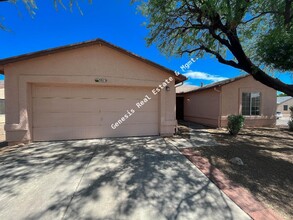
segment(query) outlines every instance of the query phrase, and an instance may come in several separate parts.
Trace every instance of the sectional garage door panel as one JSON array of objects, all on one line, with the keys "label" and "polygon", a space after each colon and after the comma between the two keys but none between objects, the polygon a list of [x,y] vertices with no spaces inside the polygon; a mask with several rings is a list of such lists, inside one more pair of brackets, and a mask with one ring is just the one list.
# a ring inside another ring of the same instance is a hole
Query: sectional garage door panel
[{"label": "sectional garage door panel", "polygon": [[[114,123],[124,115],[125,113],[114,112],[110,112],[106,114],[100,113],[73,113],[69,114],[61,113],[49,113],[41,113],[35,114],[33,120],[34,124],[34,128],[61,127],[79,127],[81,124],[81,119],[83,126],[81,127],[88,126],[105,126],[109,125],[109,122]],[[154,115],[157,112],[137,112],[129,118],[122,124],[156,124],[158,120]]]},{"label": "sectional garage door panel", "polygon": [[57,127],[53,129],[51,128],[40,128],[34,129],[34,133],[35,141],[40,141],[63,140],[85,139],[89,139],[103,137],[116,137],[135,136],[139,136],[158,135],[158,133],[154,131],[154,125],[150,124],[146,124],[142,126],[138,125],[123,125],[123,129],[121,126],[115,130],[108,126],[95,126],[73,127]]},{"label": "sectional garage door panel", "polygon": [[[32,92],[33,108],[33,137],[35,141],[57,140],[78,139],[84,139],[104,137],[139,136],[150,135],[159,135],[159,118],[158,105],[159,101],[157,96],[151,96],[151,88],[106,87],[90,86],[91,87],[67,86],[47,86],[35,85]],[[136,112],[132,115],[117,128],[112,130],[111,125],[118,121],[127,111],[132,109]],[[144,98],[146,94],[152,98],[141,108],[137,108],[136,103]]]}]

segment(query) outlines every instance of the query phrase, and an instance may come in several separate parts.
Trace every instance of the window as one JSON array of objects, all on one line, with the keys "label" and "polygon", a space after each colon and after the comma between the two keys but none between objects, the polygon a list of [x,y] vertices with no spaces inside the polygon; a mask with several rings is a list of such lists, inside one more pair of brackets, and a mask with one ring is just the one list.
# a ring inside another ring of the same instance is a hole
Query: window
[{"label": "window", "polygon": [[255,92],[251,93],[242,93],[242,115],[260,115],[260,93],[258,92]]},{"label": "window", "polygon": [[283,105],[283,109],[284,111],[288,111],[288,105]]}]

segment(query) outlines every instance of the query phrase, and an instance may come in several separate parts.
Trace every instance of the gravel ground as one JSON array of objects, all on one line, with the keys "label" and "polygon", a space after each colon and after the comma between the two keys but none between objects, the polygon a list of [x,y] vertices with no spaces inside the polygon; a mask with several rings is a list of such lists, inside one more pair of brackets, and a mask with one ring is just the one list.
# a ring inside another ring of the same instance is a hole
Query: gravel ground
[{"label": "gravel ground", "polygon": [[[293,133],[283,128],[264,128],[260,129],[243,129],[237,137],[230,136],[226,130],[216,129],[207,129],[199,131],[211,134],[218,144],[211,146],[200,146],[195,148],[201,155],[209,160],[209,162],[219,169],[233,181],[247,189],[266,205],[274,210],[278,213],[285,219],[293,219],[293,137]],[[246,165],[242,166],[233,165],[228,161],[234,157],[240,157]],[[181,134],[184,138],[189,138],[190,130],[189,126],[180,126]]]}]

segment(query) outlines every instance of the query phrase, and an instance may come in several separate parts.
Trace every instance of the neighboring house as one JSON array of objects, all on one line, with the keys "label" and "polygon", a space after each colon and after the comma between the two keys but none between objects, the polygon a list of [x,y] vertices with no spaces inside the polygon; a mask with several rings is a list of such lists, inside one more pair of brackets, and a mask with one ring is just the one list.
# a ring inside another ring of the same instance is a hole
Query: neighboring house
[{"label": "neighboring house", "polygon": [[275,115],[276,111],[276,91],[273,89],[268,87],[253,79],[253,77],[249,75],[246,75],[235,78],[226,80],[202,87],[196,89],[182,94],[177,92],[177,97],[184,97],[184,106],[180,107],[184,109],[184,120],[194,122],[213,127],[227,127],[227,116],[233,114],[241,114],[245,116],[245,126],[250,127],[261,127],[266,126],[271,127],[275,125],[276,121]]},{"label": "neighboring house", "polygon": [[290,106],[293,106],[293,97],[289,96],[285,96],[281,97],[277,97],[277,112],[281,112],[283,115],[283,116],[287,117],[290,116]]},{"label": "neighboring house", "polygon": [[106,137],[140,136],[153,135],[173,135],[177,123],[175,113],[175,85],[187,79],[183,75],[176,76],[174,72],[148,60],[142,58],[105,41],[99,39],[90,41],[0,60],[0,69],[5,75],[6,111],[6,138],[8,142],[20,142],[83,139]]},{"label": "neighboring house", "polygon": [[4,87],[4,80],[0,80],[0,115],[6,114],[5,113],[5,102]]}]

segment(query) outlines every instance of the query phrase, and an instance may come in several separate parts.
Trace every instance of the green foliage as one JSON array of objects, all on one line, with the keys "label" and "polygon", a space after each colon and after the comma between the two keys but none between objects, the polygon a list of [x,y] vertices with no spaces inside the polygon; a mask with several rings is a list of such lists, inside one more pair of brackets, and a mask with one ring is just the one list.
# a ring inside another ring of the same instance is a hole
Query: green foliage
[{"label": "green foliage", "polygon": [[272,30],[266,35],[261,38],[257,45],[258,50],[257,51],[258,56],[262,62],[269,66],[271,65],[274,69],[277,69],[281,71],[293,71],[293,29],[289,31],[283,28],[277,28]]},{"label": "green foliage", "polygon": [[[253,65],[284,70],[292,70],[292,58],[293,38],[291,33],[284,31],[291,24],[285,26],[285,5],[286,0],[277,1],[273,0],[257,0],[253,1],[241,0],[136,0],[132,0],[139,3],[139,9],[143,15],[147,17],[147,27],[150,32],[147,41],[148,45],[156,44],[161,51],[168,56],[173,55],[181,56],[186,53],[193,58],[195,56],[199,58],[205,55],[209,55],[216,58],[221,63],[232,66],[250,73],[251,69],[243,67],[243,62],[246,58],[244,57],[242,51],[249,60],[253,61]],[[293,2],[290,6],[291,8],[291,21],[293,10]]]},{"label": "green foliage", "polygon": [[[36,14],[36,10],[38,9],[36,0],[3,0],[0,2],[8,2],[14,4],[23,3],[25,6],[30,15],[33,16]],[[57,10],[59,6],[60,6],[65,9],[66,9],[68,4],[69,9],[72,10],[75,5],[78,10],[82,15],[82,11],[79,5],[79,1],[77,0],[53,0],[53,3],[56,9]],[[0,29],[5,30],[6,30],[5,26],[0,22]],[[89,3],[92,3],[92,0],[88,0]]]},{"label": "green foliage", "polygon": [[[253,38],[259,34],[264,33],[268,26],[268,19],[265,20],[265,23],[261,23],[262,19],[256,19],[246,24],[244,24],[249,12],[253,16],[257,14],[263,4],[261,0],[255,0],[255,4],[251,4],[244,0],[207,0],[203,1],[199,0],[190,1],[182,0],[138,0],[140,3],[139,10],[147,17],[148,21],[147,28],[151,31],[147,40],[148,44],[157,44],[161,51],[168,55],[177,55],[181,56],[183,51],[192,51],[198,48],[202,45],[218,53],[225,58],[232,55],[227,53],[227,47],[214,38],[216,34],[226,40],[228,39],[218,26],[214,24],[213,16],[218,14],[221,19],[221,23],[226,25],[228,29],[233,29],[238,27],[238,37],[245,42],[248,47],[252,44],[246,40]],[[199,57],[205,56],[206,52],[202,50],[197,50],[193,52]],[[255,52],[255,46],[251,47]],[[211,28],[214,33],[211,35]]]},{"label": "green foliage", "polygon": [[231,135],[235,135],[236,136],[240,131],[244,124],[244,117],[241,115],[229,115],[228,118],[228,126],[227,128],[229,132]]},{"label": "green foliage", "polygon": [[293,131],[293,106],[290,106],[289,111],[290,109],[290,119],[288,123],[289,129],[291,131]]},{"label": "green foliage", "polygon": [[280,93],[276,95],[278,96],[276,97],[281,97],[288,96],[288,95],[284,93]]}]

